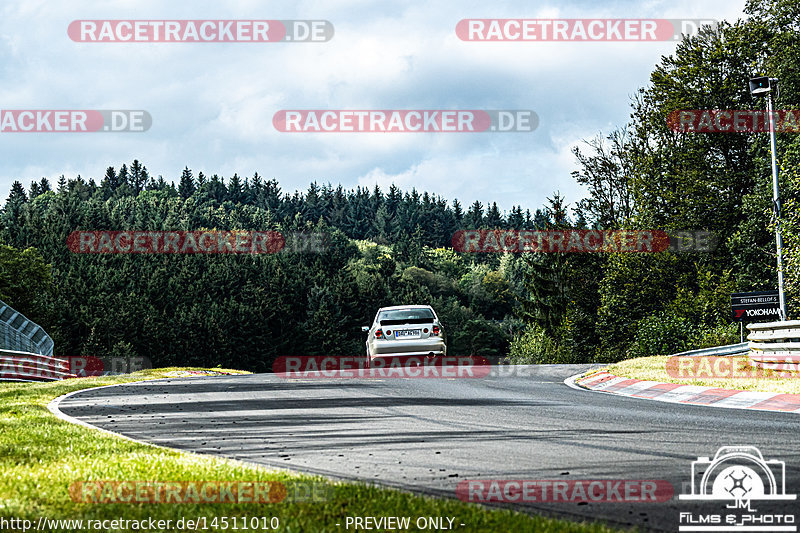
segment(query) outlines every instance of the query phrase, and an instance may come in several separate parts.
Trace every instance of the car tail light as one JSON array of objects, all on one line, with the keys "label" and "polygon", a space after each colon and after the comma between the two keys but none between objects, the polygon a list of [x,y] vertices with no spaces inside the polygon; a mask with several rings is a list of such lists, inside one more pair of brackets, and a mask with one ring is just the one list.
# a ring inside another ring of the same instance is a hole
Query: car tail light
[{"label": "car tail light", "polygon": [[432,330],[432,334],[435,336],[439,336],[440,334],[440,330],[439,326],[433,326]]},{"label": "car tail light", "polygon": [[387,338],[389,336],[391,336],[392,332],[391,330],[387,330],[386,333]]},{"label": "car tail light", "polygon": [[424,328],[423,330],[424,331],[422,332],[427,334],[428,333],[428,329],[426,328]]},{"label": "car tail light", "polygon": [[376,338],[382,338],[383,336],[383,332],[381,329],[377,329],[379,330],[376,330],[375,335]]}]

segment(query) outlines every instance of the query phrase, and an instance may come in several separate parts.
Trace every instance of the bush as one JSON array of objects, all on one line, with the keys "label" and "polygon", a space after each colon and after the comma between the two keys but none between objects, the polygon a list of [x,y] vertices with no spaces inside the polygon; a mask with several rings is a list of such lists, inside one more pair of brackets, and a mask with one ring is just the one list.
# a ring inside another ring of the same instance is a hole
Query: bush
[{"label": "bush", "polygon": [[668,355],[691,349],[690,342],[697,334],[695,326],[689,319],[673,315],[664,311],[640,320],[637,324],[635,336],[633,342],[628,349],[627,358],[644,357],[654,355]]},{"label": "bush", "polygon": [[714,326],[699,328],[690,342],[690,349],[698,349],[740,343],[740,326],[736,323],[730,324],[721,324]]},{"label": "bush", "polygon": [[451,297],[447,299],[436,298],[431,302],[442,323],[446,337],[448,355],[456,356],[473,355],[488,357],[501,357],[507,352],[511,336],[509,329],[513,329],[513,325],[506,321],[499,321],[489,320],[477,314],[470,308],[460,305],[455,297]]},{"label": "bush", "polygon": [[514,337],[511,343],[508,361],[513,364],[541,364],[574,363],[575,359],[573,352],[567,347],[559,344],[557,340],[547,334],[542,326],[530,324],[523,333]]}]

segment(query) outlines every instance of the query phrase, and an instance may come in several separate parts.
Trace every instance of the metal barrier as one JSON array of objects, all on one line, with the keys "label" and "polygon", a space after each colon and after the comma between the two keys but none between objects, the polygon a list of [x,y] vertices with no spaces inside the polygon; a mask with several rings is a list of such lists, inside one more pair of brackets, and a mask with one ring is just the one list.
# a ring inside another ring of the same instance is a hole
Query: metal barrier
[{"label": "metal barrier", "polygon": [[44,355],[10,350],[0,350],[0,381],[22,381],[26,382],[39,381],[51,381],[77,377],[69,372],[69,363],[64,360]]},{"label": "metal barrier", "polygon": [[749,357],[752,365],[757,366],[780,364],[792,364],[797,365],[800,361],[800,320],[789,321],[747,324],[747,328],[750,332],[747,337],[750,349]]},{"label": "metal barrier", "polygon": [[675,354],[673,356],[689,357],[694,356],[727,356],[746,355],[749,351],[749,343],[745,342],[737,344],[712,347],[687,351]]},{"label": "metal barrier", "polygon": [[65,360],[53,358],[53,340],[41,327],[0,300],[0,381],[48,381],[76,377],[69,373],[69,363]]},{"label": "metal barrier", "polygon": [[0,300],[0,349],[11,350],[31,353],[52,356],[54,344],[49,335],[38,325]]}]

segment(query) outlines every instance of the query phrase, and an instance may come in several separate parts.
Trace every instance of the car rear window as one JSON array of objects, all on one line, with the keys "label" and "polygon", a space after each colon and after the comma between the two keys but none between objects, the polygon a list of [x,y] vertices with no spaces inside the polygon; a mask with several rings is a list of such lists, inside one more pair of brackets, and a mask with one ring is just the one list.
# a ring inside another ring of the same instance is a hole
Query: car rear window
[{"label": "car rear window", "polygon": [[435,320],[433,313],[430,309],[422,308],[417,309],[402,309],[383,311],[379,314],[379,322],[382,326],[389,325],[408,324],[431,323]]}]

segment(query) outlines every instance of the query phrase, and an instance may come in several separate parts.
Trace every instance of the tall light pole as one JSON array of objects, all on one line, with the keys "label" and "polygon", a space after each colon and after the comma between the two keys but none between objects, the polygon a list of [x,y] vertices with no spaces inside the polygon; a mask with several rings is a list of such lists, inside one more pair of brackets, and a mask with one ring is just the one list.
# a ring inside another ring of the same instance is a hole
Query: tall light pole
[{"label": "tall light pole", "polygon": [[780,320],[787,320],[787,311],[784,288],[782,250],[781,219],[781,209],[779,191],[776,149],[775,117],[773,113],[773,89],[777,90],[778,78],[758,77],[750,79],[749,84],[751,95],[756,96],[767,96],[767,111],[769,120],[771,156],[773,183],[773,208],[776,220],[775,225],[777,256],[778,276],[779,310]]}]

